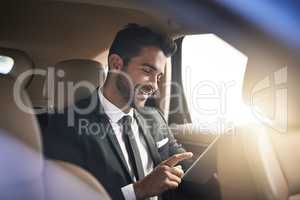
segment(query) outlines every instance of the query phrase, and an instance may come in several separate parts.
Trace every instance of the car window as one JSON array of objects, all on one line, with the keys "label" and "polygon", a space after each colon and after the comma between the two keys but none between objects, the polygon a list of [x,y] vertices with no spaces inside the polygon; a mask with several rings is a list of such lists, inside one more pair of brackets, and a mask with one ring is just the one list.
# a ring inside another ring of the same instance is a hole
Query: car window
[{"label": "car window", "polygon": [[201,125],[210,129],[214,128],[218,129],[233,120],[240,115],[243,104],[242,97],[242,88],[245,70],[246,70],[247,56],[236,49],[214,34],[203,34],[201,35],[191,35],[184,37],[182,45],[182,78],[183,86],[192,122]]},{"label": "car window", "polygon": [[8,74],[12,69],[14,65],[14,60],[11,58],[7,56],[1,55],[0,56],[0,74]]}]

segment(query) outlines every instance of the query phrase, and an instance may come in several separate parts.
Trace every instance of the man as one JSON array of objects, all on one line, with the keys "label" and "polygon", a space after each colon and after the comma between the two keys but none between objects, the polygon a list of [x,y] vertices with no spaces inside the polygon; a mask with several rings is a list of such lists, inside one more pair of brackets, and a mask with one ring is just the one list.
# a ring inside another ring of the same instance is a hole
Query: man
[{"label": "man", "polygon": [[68,114],[58,114],[49,123],[49,128],[45,131],[44,138],[45,153],[47,157],[64,160],[77,164],[90,172],[101,182],[113,199],[142,199],[151,198],[156,199],[165,191],[177,188],[180,184],[187,162],[177,163],[191,158],[193,153],[187,152],[178,144],[169,130],[163,116],[154,108],[145,107],[146,100],[158,92],[158,84],[164,73],[167,57],[171,56],[176,50],[176,44],[169,38],[154,32],[147,28],[134,24],[130,24],[117,33],[110,49],[108,59],[109,71],[104,86],[96,91],[88,98],[77,102],[74,106],[67,108],[67,113],[71,110],[75,110],[73,126],[67,126]]}]

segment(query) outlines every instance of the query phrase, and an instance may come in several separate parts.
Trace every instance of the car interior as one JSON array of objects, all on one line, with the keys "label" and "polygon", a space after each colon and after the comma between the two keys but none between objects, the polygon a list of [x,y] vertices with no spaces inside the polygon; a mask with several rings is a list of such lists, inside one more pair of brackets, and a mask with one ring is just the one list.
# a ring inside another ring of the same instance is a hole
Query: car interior
[{"label": "car interior", "polygon": [[[29,0],[25,1],[11,0],[1,2],[0,11],[0,86],[1,90],[0,107],[0,169],[1,173],[0,188],[0,199],[111,199],[102,185],[88,172],[73,164],[57,160],[49,160],[43,154],[42,133],[53,113],[63,109],[80,99],[87,97],[98,87],[103,85],[107,71],[107,59],[109,47],[117,31],[129,23],[134,23],[148,27],[171,37],[176,41],[177,51],[167,62],[164,76],[159,84],[160,92],[157,98],[149,99],[148,106],[156,107],[162,112],[177,140],[185,149],[194,153],[194,158],[198,158],[215,138],[220,135],[217,151],[215,155],[215,174],[220,184],[222,200],[233,200],[237,199],[250,200],[300,200],[300,134],[299,111],[300,39],[297,34],[300,27],[300,17],[297,11],[298,3],[288,2],[263,2],[256,0],[250,2],[225,0],[208,1],[204,0],[174,1],[98,0]],[[85,83],[86,87],[75,87],[78,82]],[[21,101],[23,105],[16,104],[16,99]],[[68,93],[71,88],[75,95]]]}]

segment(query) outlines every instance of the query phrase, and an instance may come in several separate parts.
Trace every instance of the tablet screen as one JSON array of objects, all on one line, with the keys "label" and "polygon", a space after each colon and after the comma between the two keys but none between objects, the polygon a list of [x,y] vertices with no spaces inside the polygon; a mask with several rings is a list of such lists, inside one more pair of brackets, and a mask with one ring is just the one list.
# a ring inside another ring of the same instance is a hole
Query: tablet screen
[{"label": "tablet screen", "polygon": [[220,136],[217,136],[206,149],[194,162],[185,173],[183,177],[183,180],[200,183],[205,183],[213,176],[216,171],[216,160],[218,143]]}]

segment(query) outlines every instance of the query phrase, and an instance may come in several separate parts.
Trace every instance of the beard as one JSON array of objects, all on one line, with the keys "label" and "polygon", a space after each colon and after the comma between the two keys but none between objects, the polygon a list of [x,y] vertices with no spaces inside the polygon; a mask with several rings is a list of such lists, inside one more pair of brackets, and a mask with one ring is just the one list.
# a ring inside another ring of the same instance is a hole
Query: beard
[{"label": "beard", "polygon": [[133,108],[144,107],[146,101],[149,97],[153,97],[154,94],[157,94],[157,90],[156,92],[151,85],[147,84],[137,84],[135,85],[129,80],[121,74],[120,73],[117,77],[116,82],[116,86],[120,95],[121,95],[124,101],[125,103],[126,101],[127,106]]},{"label": "beard", "polygon": [[123,98],[124,102],[126,102],[127,106],[132,107],[134,103],[132,102],[134,102],[133,98],[134,94],[134,89],[132,85],[131,83],[130,85],[130,81],[121,74],[119,74],[116,79],[116,86],[118,91],[122,98]]}]

